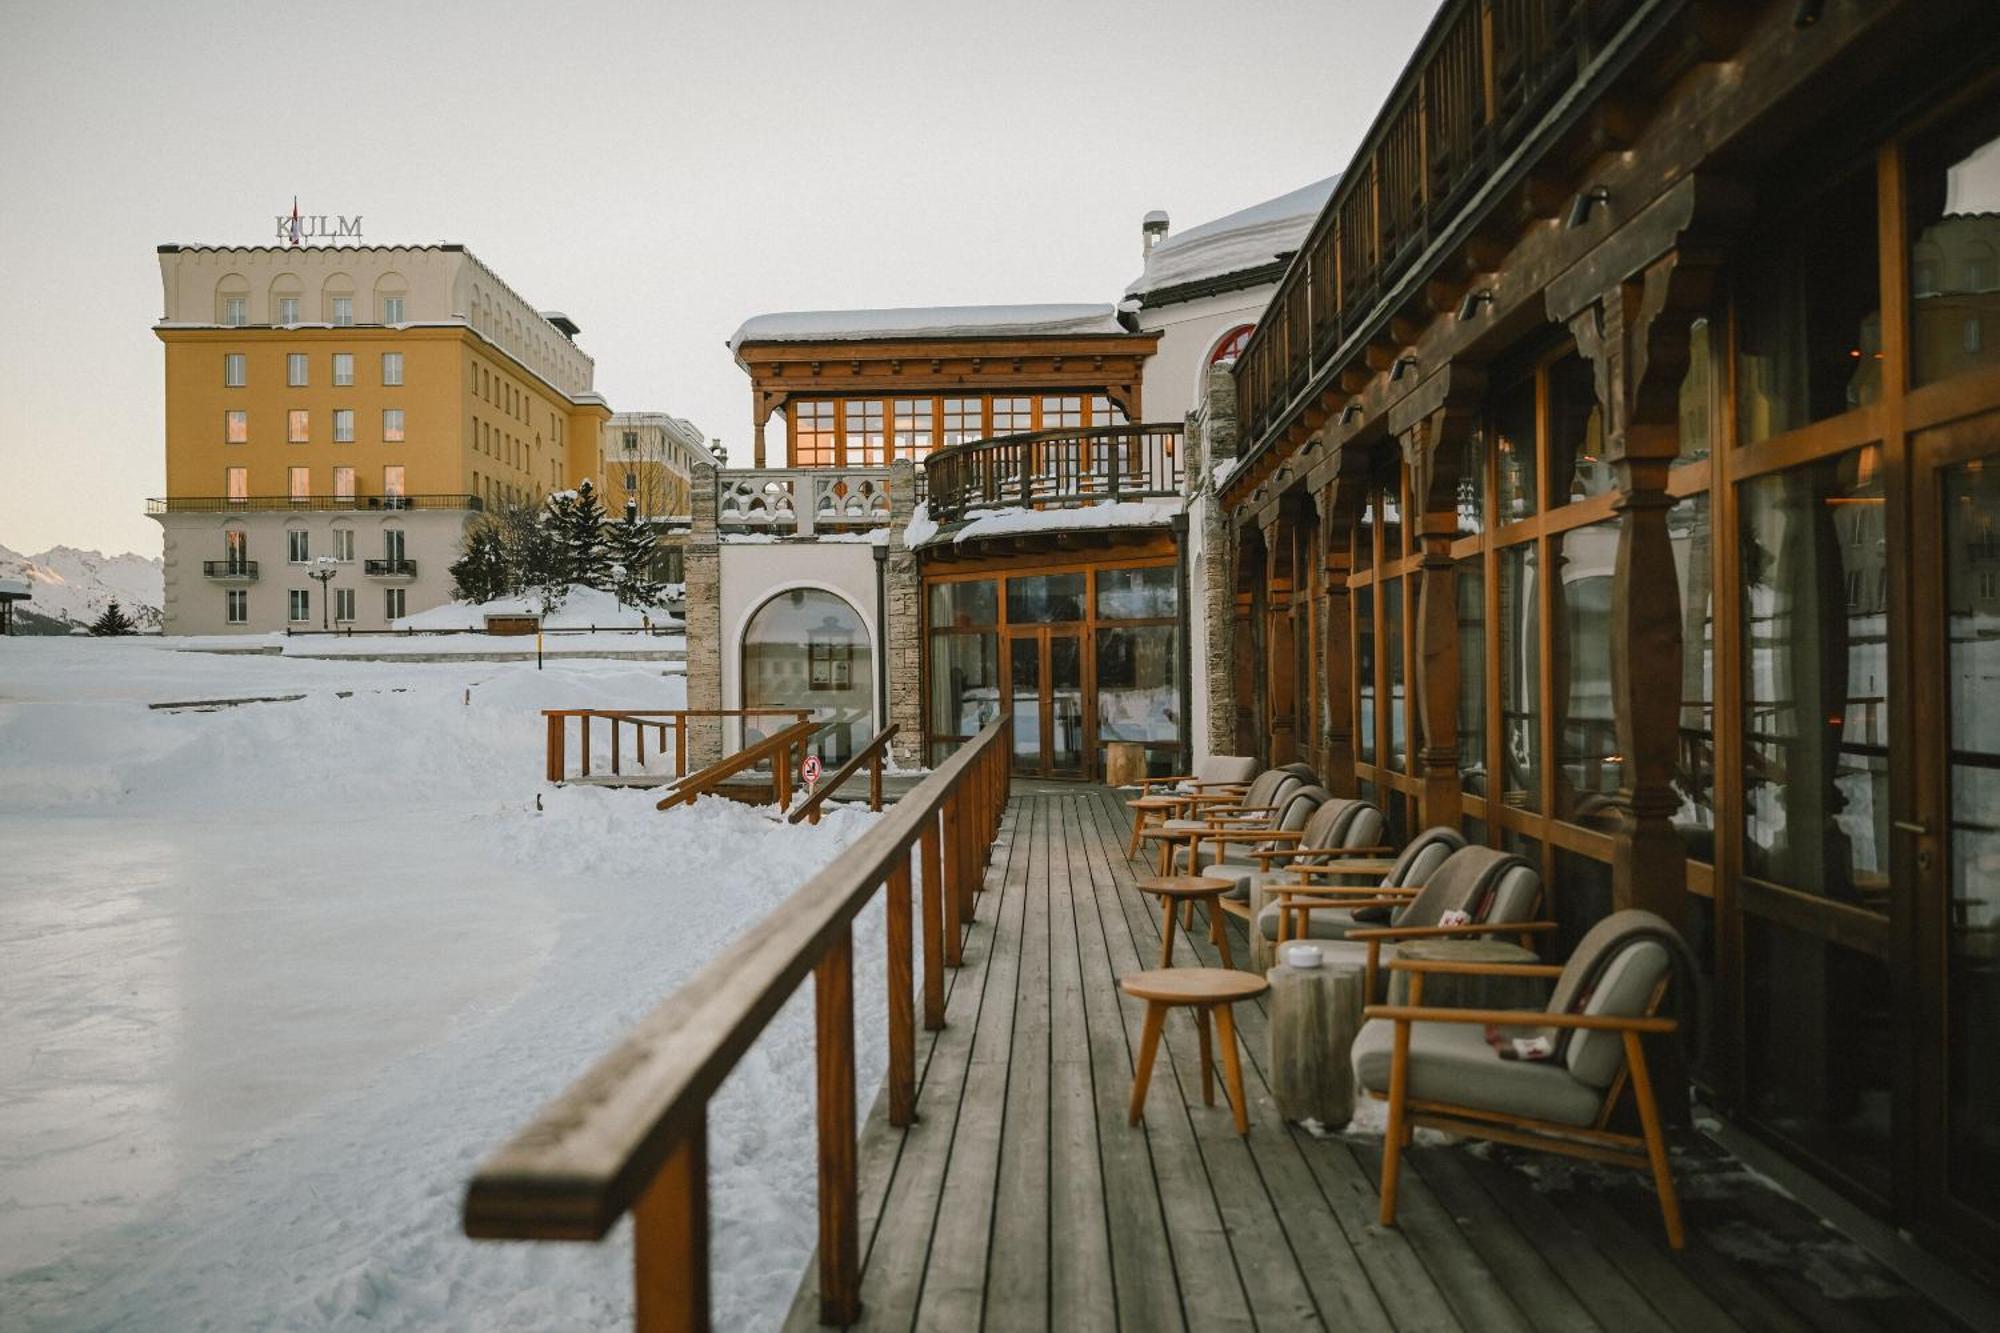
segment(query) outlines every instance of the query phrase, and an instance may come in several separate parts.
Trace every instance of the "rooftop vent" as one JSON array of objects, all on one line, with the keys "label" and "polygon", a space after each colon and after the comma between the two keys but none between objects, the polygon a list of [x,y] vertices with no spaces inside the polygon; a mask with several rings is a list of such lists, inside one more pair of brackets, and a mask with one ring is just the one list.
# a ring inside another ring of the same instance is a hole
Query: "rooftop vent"
[{"label": "rooftop vent", "polygon": [[1168,233],[1170,226],[1169,215],[1163,210],[1155,209],[1147,213],[1142,220],[1142,256],[1149,256],[1155,247]]}]

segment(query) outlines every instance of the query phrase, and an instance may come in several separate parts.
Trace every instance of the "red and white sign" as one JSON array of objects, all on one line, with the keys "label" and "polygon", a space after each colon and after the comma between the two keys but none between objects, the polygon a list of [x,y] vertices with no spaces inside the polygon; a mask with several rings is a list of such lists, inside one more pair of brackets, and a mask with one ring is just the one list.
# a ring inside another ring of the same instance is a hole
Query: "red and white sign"
[{"label": "red and white sign", "polygon": [[801,769],[802,780],[810,787],[816,784],[821,774],[821,761],[817,755],[807,755],[803,761]]}]

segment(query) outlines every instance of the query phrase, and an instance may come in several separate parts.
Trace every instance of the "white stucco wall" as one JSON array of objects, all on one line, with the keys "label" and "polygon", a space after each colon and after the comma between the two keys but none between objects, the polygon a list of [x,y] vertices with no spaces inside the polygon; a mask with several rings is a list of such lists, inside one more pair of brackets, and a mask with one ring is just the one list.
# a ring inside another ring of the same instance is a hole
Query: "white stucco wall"
[{"label": "white stucco wall", "polygon": [[[772,597],[794,588],[816,588],[839,596],[851,605],[866,628],[869,640],[869,695],[875,731],[886,725],[880,711],[881,673],[884,664],[883,629],[878,619],[877,565],[871,544],[859,542],[736,542],[724,537],[719,549],[722,642],[720,646],[722,708],[743,707],[742,640],[752,614]],[[740,745],[737,723],[726,723],[725,746],[732,750]],[[921,681],[891,682],[891,689],[921,689]]]},{"label": "white stucco wall", "polygon": [[1145,364],[1143,387],[1144,414],[1149,421],[1179,421],[1202,397],[1209,355],[1219,338],[1233,326],[1258,322],[1275,288],[1267,285],[1139,311],[1140,328],[1163,334],[1158,350]]}]

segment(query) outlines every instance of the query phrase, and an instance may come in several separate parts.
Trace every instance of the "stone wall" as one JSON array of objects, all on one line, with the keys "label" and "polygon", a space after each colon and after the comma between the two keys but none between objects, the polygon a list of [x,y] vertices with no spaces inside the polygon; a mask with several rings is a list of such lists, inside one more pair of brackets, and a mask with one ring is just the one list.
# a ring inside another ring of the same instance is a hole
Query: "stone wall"
[{"label": "stone wall", "polygon": [[924,736],[922,661],[922,583],[917,554],[906,547],[904,538],[914,507],[915,474],[913,462],[901,459],[892,465],[890,483],[891,517],[886,573],[886,661],[889,701],[889,721],[900,728],[890,747],[898,766],[921,767],[928,759]]},{"label": "stone wall", "polygon": [[[687,705],[688,709],[722,709],[721,618],[721,579],[717,508],[717,470],[709,464],[696,464],[690,483],[690,510],[693,521],[684,544]],[[722,728],[720,718],[690,719],[688,757],[690,771],[719,761],[722,757]]]},{"label": "stone wall", "polygon": [[1237,706],[1234,653],[1235,547],[1228,520],[1215,489],[1216,466],[1238,458],[1239,434],[1235,382],[1229,366],[1210,367],[1206,411],[1196,455],[1199,469],[1197,480],[1204,557],[1199,571],[1200,613],[1191,630],[1206,666],[1205,735],[1197,739],[1196,751],[1207,754],[1230,754],[1235,751]]}]

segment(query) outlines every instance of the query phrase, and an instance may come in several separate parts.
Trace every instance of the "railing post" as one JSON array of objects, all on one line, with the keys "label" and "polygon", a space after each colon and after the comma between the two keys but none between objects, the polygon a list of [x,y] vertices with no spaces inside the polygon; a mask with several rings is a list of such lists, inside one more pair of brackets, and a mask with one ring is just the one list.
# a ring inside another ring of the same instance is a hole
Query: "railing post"
[{"label": "railing post", "polygon": [[888,1117],[890,1125],[903,1128],[914,1121],[915,1075],[912,922],[910,860],[909,849],[905,848],[890,872],[886,887],[886,949],[888,960],[888,1026],[889,1048],[888,1088],[889,1096]]},{"label": "railing post", "polygon": [[919,842],[923,932],[925,1029],[936,1032],[944,1027],[944,984],[943,969],[945,921],[943,881],[937,818],[933,815],[925,821]]},{"label": "railing post", "polygon": [[878,748],[870,762],[870,810],[876,812],[881,811],[883,802],[883,787],[882,780],[883,774],[882,755]]},{"label": "railing post", "polygon": [[1124,469],[1128,435],[1121,431],[1113,434],[1109,442],[1111,446],[1112,456],[1109,472],[1110,491],[1111,499],[1115,502],[1120,498],[1122,475]]},{"label": "railing post", "polygon": [[609,719],[611,738],[611,771],[614,776],[621,774],[621,734],[620,729],[621,719],[613,714]]},{"label": "railing post", "polygon": [[643,770],[646,763],[646,724],[644,720],[634,720],[635,742],[637,750],[637,762]]},{"label": "railing post", "polygon": [[708,1188],[705,1111],[644,1190],[634,1207],[634,1326],[641,1333],[705,1333],[710,1327]]},{"label": "railing post", "polygon": [[843,924],[834,943],[815,968],[819,1217],[820,1323],[831,1325],[852,1324],[860,1314],[854,1046],[851,927]]},{"label": "railing post", "polygon": [[791,746],[787,743],[777,747],[773,756],[773,773],[774,797],[780,810],[788,809],[790,804],[790,790],[791,768],[790,760]]},{"label": "railing post", "polygon": [[580,750],[580,777],[590,776],[590,730],[591,714],[586,711],[579,715],[581,733]]},{"label": "railing post", "polygon": [[562,783],[565,771],[566,719],[562,713],[552,713],[546,716],[546,779],[552,783]]},{"label": "railing post", "polygon": [[946,796],[940,815],[943,836],[941,885],[944,904],[944,944],[946,964],[954,968],[962,965],[964,903],[969,894],[962,894],[963,862],[961,847],[963,836],[959,821],[960,807],[958,792],[954,790]]},{"label": "railing post", "polygon": [[687,769],[687,716],[683,713],[675,718],[675,776],[685,776]]}]

